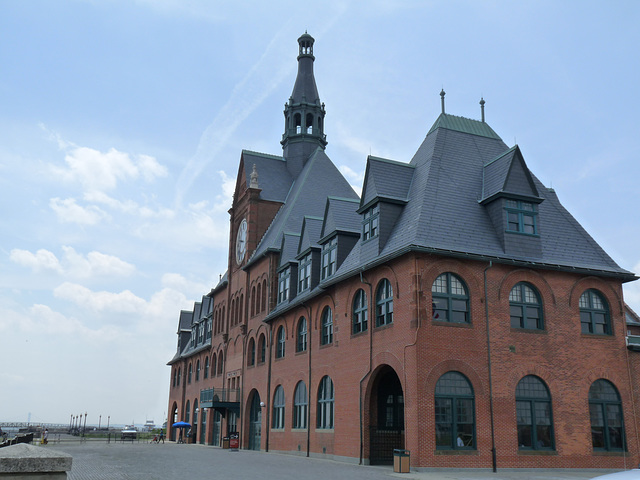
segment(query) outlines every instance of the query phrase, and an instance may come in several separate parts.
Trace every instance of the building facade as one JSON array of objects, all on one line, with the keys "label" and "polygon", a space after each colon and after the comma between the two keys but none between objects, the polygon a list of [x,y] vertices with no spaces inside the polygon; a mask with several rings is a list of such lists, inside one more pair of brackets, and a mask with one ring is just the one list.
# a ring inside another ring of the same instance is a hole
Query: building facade
[{"label": "building facade", "polygon": [[[242,150],[230,218],[228,269],[218,284],[188,311],[180,312],[177,350],[170,364],[169,426],[180,420],[192,424],[190,442],[226,446],[226,437],[237,435],[240,448],[283,452],[369,464],[391,463],[394,449],[410,450],[412,467],[490,467],[618,468],[638,464],[638,357],[628,346],[627,322],[638,323],[623,302],[622,284],[637,278],[617,265],[562,206],[553,190],[544,186],[528,168],[520,146],[508,147],[483,119],[475,120],[446,114],[442,94],[442,110],[409,163],[369,156],[360,198],[325,154],[324,109],[314,79],[313,38],[306,33],[299,38],[298,73],[291,96],[285,106],[281,156]],[[181,431],[171,428],[170,437],[175,440]]]}]

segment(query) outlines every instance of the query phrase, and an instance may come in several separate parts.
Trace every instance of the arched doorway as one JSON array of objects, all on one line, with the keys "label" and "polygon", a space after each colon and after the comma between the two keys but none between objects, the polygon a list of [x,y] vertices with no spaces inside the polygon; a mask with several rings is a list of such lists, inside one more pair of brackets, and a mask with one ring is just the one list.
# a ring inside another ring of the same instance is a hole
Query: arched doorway
[{"label": "arched doorway", "polygon": [[404,397],[401,383],[395,371],[390,366],[384,366],[378,372],[373,381],[370,397],[369,414],[370,423],[369,452],[370,464],[375,465],[393,464],[393,449],[404,449]]},{"label": "arched doorway", "polygon": [[248,450],[260,450],[261,446],[261,436],[262,416],[260,396],[255,391],[251,404],[249,415],[249,429]]},{"label": "arched doorway", "polygon": [[171,412],[172,412],[170,416],[171,421],[169,423],[168,421],[167,429],[170,429],[169,440],[171,441],[175,441],[176,439],[176,433],[177,429],[171,426],[175,423],[179,421],[177,404],[174,402]]}]

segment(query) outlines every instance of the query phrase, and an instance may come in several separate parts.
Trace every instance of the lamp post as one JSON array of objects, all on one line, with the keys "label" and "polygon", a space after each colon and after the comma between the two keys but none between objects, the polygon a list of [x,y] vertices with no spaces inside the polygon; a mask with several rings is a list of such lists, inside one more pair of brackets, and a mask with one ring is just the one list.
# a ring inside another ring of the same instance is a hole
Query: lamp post
[{"label": "lamp post", "polygon": [[99,423],[98,430],[100,430],[101,422],[101,415],[99,415]]},{"label": "lamp post", "polygon": [[84,422],[83,433],[83,437],[85,436],[86,428],[86,422],[87,414],[85,411],[84,418]]},{"label": "lamp post", "polygon": [[110,415],[109,417],[108,415],[108,419],[107,432],[109,429]]},{"label": "lamp post", "polygon": [[71,426],[73,418],[73,417],[72,413],[70,416],[70,420],[69,431],[71,431]]}]

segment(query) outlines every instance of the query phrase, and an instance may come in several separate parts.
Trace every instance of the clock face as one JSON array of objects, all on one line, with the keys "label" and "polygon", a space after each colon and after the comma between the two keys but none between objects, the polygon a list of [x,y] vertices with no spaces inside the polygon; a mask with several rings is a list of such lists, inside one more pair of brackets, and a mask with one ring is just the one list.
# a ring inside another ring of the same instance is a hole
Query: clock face
[{"label": "clock face", "polygon": [[239,227],[236,239],[236,263],[241,264],[244,259],[247,249],[247,223],[246,219],[243,219]]}]

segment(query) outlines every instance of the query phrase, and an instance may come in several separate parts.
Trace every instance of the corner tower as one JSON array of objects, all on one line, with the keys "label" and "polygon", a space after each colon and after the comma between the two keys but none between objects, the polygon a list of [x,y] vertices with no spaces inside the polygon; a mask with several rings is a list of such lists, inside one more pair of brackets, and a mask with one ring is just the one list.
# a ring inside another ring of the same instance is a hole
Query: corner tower
[{"label": "corner tower", "polygon": [[283,156],[287,162],[287,167],[292,175],[296,177],[302,169],[309,156],[319,147],[324,149],[327,143],[324,128],[325,109],[319,98],[313,70],[314,57],[313,52],[314,38],[305,32],[299,39],[298,71],[292,94],[285,106],[284,114],[285,118],[285,129],[281,143],[283,147]]}]

